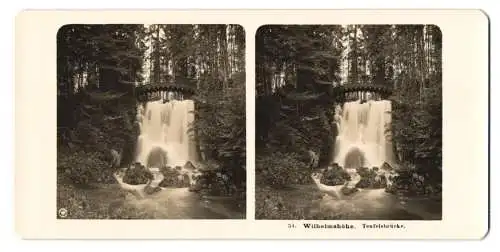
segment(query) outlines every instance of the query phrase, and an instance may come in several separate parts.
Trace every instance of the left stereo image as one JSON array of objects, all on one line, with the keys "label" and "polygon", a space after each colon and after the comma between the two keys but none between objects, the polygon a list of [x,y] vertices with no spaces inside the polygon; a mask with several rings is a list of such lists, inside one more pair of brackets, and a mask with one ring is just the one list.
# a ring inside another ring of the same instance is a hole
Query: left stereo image
[{"label": "left stereo image", "polygon": [[69,24],[61,27],[57,34],[57,214],[58,219],[246,219],[246,117],[245,88],[245,32],[242,26],[233,24]]}]

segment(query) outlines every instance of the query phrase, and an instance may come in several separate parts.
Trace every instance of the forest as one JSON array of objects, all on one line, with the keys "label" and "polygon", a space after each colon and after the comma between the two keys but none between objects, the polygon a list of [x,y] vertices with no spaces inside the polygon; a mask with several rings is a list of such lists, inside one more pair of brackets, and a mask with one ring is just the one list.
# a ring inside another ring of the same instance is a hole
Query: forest
[{"label": "forest", "polygon": [[[134,163],[139,128],[137,120],[137,93],[140,86],[150,84],[185,83],[195,90],[194,100],[196,105],[194,113],[196,119],[190,130],[196,135],[197,144],[203,153],[204,163],[216,165],[222,173],[227,174],[233,179],[227,183],[241,192],[245,186],[246,133],[245,128],[245,36],[243,28],[237,25],[205,25],[123,24],[85,25],[62,26],[57,35],[57,109],[58,183],[87,188],[97,184],[114,184],[113,169],[109,167],[112,160],[110,150],[120,150],[120,167],[127,167]],[[68,195],[60,191],[58,204],[68,205]],[[213,185],[224,187],[230,185]]]},{"label": "forest", "polygon": [[[442,40],[440,29],[431,25],[268,25],[259,28],[256,37],[256,170],[257,218],[286,218],[270,210],[264,203],[274,201],[284,209],[286,195],[279,197],[271,188],[281,190],[291,185],[311,183],[308,150],[319,154],[319,168],[331,167],[336,130],[333,123],[335,106],[342,103],[332,95],[335,88],[362,85],[386,87],[392,91],[388,99],[392,104],[391,138],[398,167],[407,174],[397,191],[406,195],[440,195],[441,190],[442,140],[442,72],[441,68]],[[304,219],[304,213],[295,209],[293,213],[282,213]],[[425,177],[425,182],[414,178]]]}]

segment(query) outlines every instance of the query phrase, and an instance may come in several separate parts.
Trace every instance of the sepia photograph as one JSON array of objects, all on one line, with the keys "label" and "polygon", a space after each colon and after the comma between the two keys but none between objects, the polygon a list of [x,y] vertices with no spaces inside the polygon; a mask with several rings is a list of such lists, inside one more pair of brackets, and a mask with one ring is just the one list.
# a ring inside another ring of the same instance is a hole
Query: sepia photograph
[{"label": "sepia photograph", "polygon": [[183,24],[70,24],[61,27],[57,34],[57,214],[57,219],[243,219],[246,215],[246,125],[245,80],[245,33],[242,26],[225,24],[196,25]]},{"label": "sepia photograph", "polygon": [[323,239],[484,239],[490,228],[488,140],[489,102],[489,17],[481,10],[362,9],[190,10],[25,10],[15,19],[15,106],[15,230],[22,239],[232,239]]},{"label": "sepia photograph", "polygon": [[349,25],[264,25],[259,28],[256,35],[256,105],[255,219],[307,220],[442,220],[442,37],[440,28],[434,25],[367,25],[353,24]]}]

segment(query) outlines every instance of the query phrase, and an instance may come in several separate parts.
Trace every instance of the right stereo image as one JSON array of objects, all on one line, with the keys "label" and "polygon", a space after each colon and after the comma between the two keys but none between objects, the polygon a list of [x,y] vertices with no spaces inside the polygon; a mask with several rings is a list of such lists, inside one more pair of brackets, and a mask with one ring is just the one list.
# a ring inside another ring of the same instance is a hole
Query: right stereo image
[{"label": "right stereo image", "polygon": [[306,220],[442,220],[442,35],[439,27],[425,24],[407,25],[386,24],[382,25],[266,25],[259,28],[256,34],[255,167],[255,219]]}]

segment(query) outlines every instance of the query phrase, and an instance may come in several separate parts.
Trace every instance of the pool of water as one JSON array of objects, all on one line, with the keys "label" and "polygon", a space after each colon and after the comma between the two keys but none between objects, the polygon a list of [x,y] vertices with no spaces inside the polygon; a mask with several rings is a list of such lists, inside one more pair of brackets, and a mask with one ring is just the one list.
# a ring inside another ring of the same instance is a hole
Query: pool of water
[{"label": "pool of water", "polygon": [[[308,219],[336,219],[359,220],[441,220],[441,200],[422,197],[407,198],[384,192],[384,189],[369,189],[361,190],[348,197],[337,199],[321,194],[314,185],[297,185],[281,189],[268,189],[263,192],[257,192],[271,195],[273,200],[282,201],[283,209],[287,209],[288,212],[298,212],[303,213],[303,218]],[[287,216],[279,216],[279,213],[277,219],[287,219]],[[265,215],[262,219],[266,219]],[[276,219],[275,215],[272,219]]]},{"label": "pool of water", "polygon": [[186,188],[165,188],[160,192],[156,193],[144,199],[138,199],[128,194],[125,200],[125,204],[135,207],[140,211],[145,211],[152,214],[157,218],[174,219],[241,219],[245,217],[244,206],[244,202],[229,198],[209,199],[201,197],[199,194],[191,192]]},{"label": "pool of water", "polygon": [[105,184],[97,185],[91,188],[78,188],[71,185],[59,184],[57,190],[57,209],[65,208],[69,214],[63,218],[72,219],[242,219],[246,217],[245,204],[245,200],[225,197],[213,198],[205,198],[196,193],[188,191],[188,188],[166,188],[160,192],[149,196],[143,199],[138,199],[121,189],[118,185],[112,184]]}]

